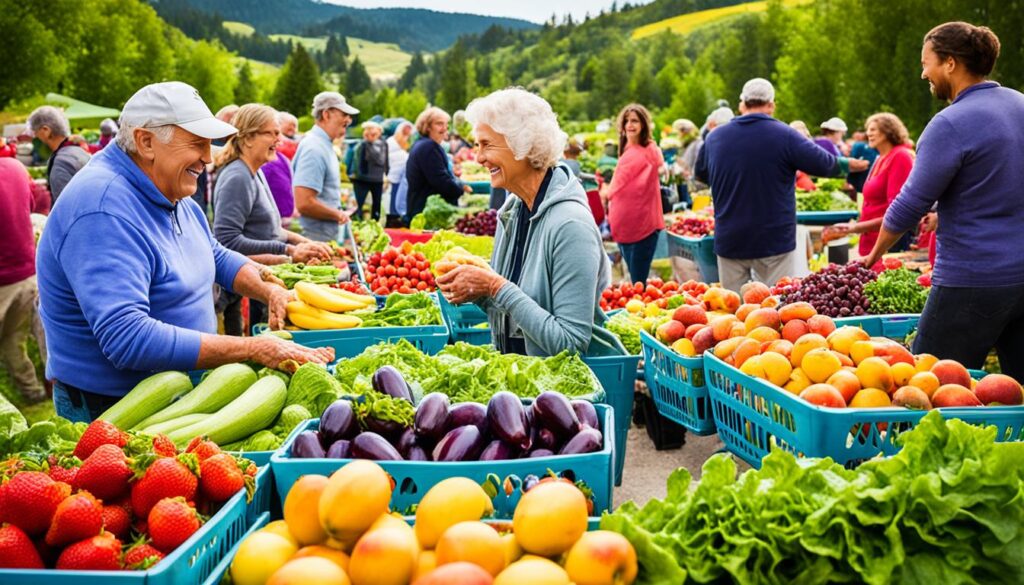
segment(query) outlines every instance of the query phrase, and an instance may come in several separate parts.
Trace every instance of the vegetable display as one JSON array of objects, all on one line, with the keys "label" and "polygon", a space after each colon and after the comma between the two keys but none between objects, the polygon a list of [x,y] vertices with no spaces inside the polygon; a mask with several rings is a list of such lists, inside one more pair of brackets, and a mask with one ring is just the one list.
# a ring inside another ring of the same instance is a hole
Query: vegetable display
[{"label": "vegetable display", "polygon": [[600,304],[601,308],[606,311],[627,307],[631,301],[638,301],[633,306],[638,311],[646,304],[654,303],[660,308],[669,308],[669,298],[684,294],[696,299],[707,290],[708,285],[691,280],[684,283],[678,283],[674,281],[664,281],[658,278],[653,278],[644,283],[638,282],[634,283],[624,282],[611,285],[602,292]]},{"label": "vegetable display", "polygon": [[384,251],[390,243],[390,238],[379,223],[372,221],[352,221],[352,230],[353,236],[360,250],[365,254],[367,254]]},{"label": "vegetable display", "polygon": [[319,284],[332,284],[337,282],[340,270],[331,264],[323,265],[294,264],[287,263],[267,267],[274,276],[282,280],[288,289],[292,289],[297,282],[307,282]]},{"label": "vegetable display", "polygon": [[996,428],[975,427],[956,420],[944,421],[938,413],[930,413],[911,431],[901,435],[902,451],[890,458],[869,461],[850,471],[831,461],[799,459],[780,449],[765,457],[761,469],[748,471],[736,478],[736,465],[730,457],[718,454],[705,463],[696,489],[691,489],[691,474],[680,468],[669,477],[667,499],[650,501],[641,507],[629,501],[602,519],[601,528],[623,534],[636,548],[640,566],[638,584],[735,582],[740,583],[947,583],[1022,582],[1024,567],[1015,560],[1024,550],[1024,507],[1004,504],[1017,498],[1024,483],[1024,443],[994,443]]},{"label": "vegetable display", "polygon": [[493,252],[494,238],[489,236],[478,236],[463,234],[448,230],[442,230],[435,233],[428,242],[413,244],[413,251],[422,253],[429,262],[434,263],[444,256],[449,250],[458,247],[489,262]]},{"label": "vegetable display", "polygon": [[456,221],[454,226],[454,230],[459,233],[482,236],[494,236],[497,225],[497,210],[489,209],[477,213],[465,216]]},{"label": "vegetable display", "polygon": [[410,294],[392,294],[388,296],[383,307],[375,312],[367,313],[362,315],[362,327],[404,327],[438,325],[443,323],[439,307],[437,303],[428,293],[421,292]]},{"label": "vegetable display", "polygon": [[467,210],[451,205],[440,196],[435,194],[428,197],[423,212],[413,217],[410,223],[410,228],[414,230],[436,230],[452,228],[459,217],[465,214]]},{"label": "vegetable display", "polygon": [[614,315],[605,323],[604,327],[609,331],[616,335],[630,354],[636,355],[641,353],[642,348],[640,338],[640,331],[649,328],[645,326],[646,318],[637,313],[633,313],[628,311],[620,311]]},{"label": "vegetable display", "polygon": [[906,268],[901,268],[886,270],[878,275],[875,281],[866,283],[863,288],[865,296],[870,303],[869,313],[881,314],[922,313],[930,289],[919,284],[919,274]]},{"label": "vegetable display", "polygon": [[858,209],[857,204],[844,191],[828,191],[821,189],[814,191],[810,191],[796,190],[796,208],[798,212],[854,211]]},{"label": "vegetable display", "polygon": [[413,251],[412,243],[406,241],[398,248],[390,247],[383,252],[374,253],[367,258],[365,271],[369,286],[377,295],[385,295],[396,292],[406,294],[418,291],[435,291],[434,275],[430,272],[431,263],[423,253]]}]

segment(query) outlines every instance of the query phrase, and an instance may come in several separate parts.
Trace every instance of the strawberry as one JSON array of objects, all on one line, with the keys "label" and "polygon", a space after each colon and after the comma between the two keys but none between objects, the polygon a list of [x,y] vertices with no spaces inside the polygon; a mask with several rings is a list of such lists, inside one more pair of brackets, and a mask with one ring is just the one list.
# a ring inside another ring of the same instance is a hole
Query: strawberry
[{"label": "strawberry", "polygon": [[141,458],[137,465],[139,469],[135,475],[139,478],[132,487],[131,492],[132,511],[137,518],[147,518],[151,509],[155,503],[164,498],[180,496],[187,500],[192,500],[197,492],[199,467],[194,454],[185,454],[172,458]]},{"label": "strawberry", "polygon": [[107,501],[116,499],[128,493],[129,481],[133,474],[129,466],[129,460],[125,455],[121,448],[110,444],[106,444],[98,447],[83,463],[77,474],[77,488],[88,491],[100,499]]},{"label": "strawberry", "polygon": [[121,555],[121,542],[111,534],[106,531],[98,535],[76,542],[67,547],[60,555],[56,564],[56,570],[118,570],[122,568],[120,559]]},{"label": "strawberry", "polygon": [[7,569],[43,569],[44,565],[31,540],[21,529],[14,525],[7,524],[0,526],[0,568]]},{"label": "strawberry", "polygon": [[102,420],[96,420],[89,424],[76,445],[73,454],[83,461],[89,457],[95,449],[102,445],[109,444],[122,448],[126,445],[128,438],[127,434],[120,430],[115,425]]},{"label": "strawberry", "polygon": [[72,543],[99,534],[103,528],[103,508],[93,495],[85,491],[80,491],[61,502],[55,513],[45,539],[46,543],[51,546],[60,546]]},{"label": "strawberry", "polygon": [[77,474],[81,463],[77,458],[71,457],[58,457],[55,455],[50,455],[47,460],[48,468],[47,474],[55,481],[61,481],[77,488]]},{"label": "strawberry", "polygon": [[60,503],[70,495],[71,488],[67,483],[53,481],[46,473],[34,471],[27,471],[16,474],[4,487],[3,520],[20,528],[30,537],[39,536],[45,534]]},{"label": "strawberry", "polygon": [[166,554],[172,551],[184,542],[199,529],[201,522],[196,510],[181,497],[174,498],[162,498],[151,510],[148,517],[149,534],[155,547]]},{"label": "strawberry", "polygon": [[178,454],[177,449],[172,441],[165,434],[157,434],[152,441],[153,452],[162,457],[174,457]]},{"label": "strawberry", "polygon": [[102,507],[103,529],[113,534],[119,538],[124,538],[128,536],[131,525],[131,514],[126,506],[115,503],[111,505],[105,505]]},{"label": "strawberry", "polygon": [[200,489],[202,494],[212,502],[224,502],[245,487],[245,478],[233,456],[224,453],[211,456],[200,464]]},{"label": "strawberry", "polygon": [[131,570],[147,570],[163,559],[165,555],[146,541],[140,541],[129,546],[124,555],[123,563],[125,568]]},{"label": "strawberry", "polygon": [[217,444],[202,437],[197,437],[192,439],[186,448],[185,453],[194,453],[200,463],[212,456],[221,453],[221,450]]}]

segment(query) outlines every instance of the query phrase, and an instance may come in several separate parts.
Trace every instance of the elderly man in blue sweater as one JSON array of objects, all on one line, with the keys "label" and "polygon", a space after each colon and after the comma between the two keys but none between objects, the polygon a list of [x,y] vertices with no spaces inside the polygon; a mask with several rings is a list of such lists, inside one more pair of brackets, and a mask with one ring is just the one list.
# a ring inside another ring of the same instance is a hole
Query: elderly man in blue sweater
[{"label": "elderly man in blue sweater", "polygon": [[191,198],[199,176],[211,159],[211,140],[235,133],[235,127],[215,119],[194,88],[176,81],[144,86],[124,105],[116,144],[101,151],[71,180],[51,214],[37,251],[40,311],[46,334],[48,355],[47,378],[54,380],[54,398],[57,414],[75,421],[91,421],[148,375],[158,371],[206,369],[226,363],[252,360],[274,368],[288,360],[325,363],[333,358],[333,351],[309,349],[271,337],[239,338],[218,335],[213,302],[213,283],[269,305],[271,326],[281,328],[288,292],[264,281],[257,266],[215,242],[201,208]]},{"label": "elderly man in blue sweater", "polygon": [[915,165],[906,183],[887,211],[878,241],[865,261],[870,267],[937,202],[939,222],[933,284],[914,343],[914,350],[959,361],[969,368],[980,368],[991,348],[996,348],[1003,371],[1024,383],[1024,236],[1024,94],[986,80],[1000,52],[999,40],[988,28],[953,21],[936,27],[925,36],[922,51],[922,78],[927,80],[934,96],[951,103],[931,120],[920,137]]}]

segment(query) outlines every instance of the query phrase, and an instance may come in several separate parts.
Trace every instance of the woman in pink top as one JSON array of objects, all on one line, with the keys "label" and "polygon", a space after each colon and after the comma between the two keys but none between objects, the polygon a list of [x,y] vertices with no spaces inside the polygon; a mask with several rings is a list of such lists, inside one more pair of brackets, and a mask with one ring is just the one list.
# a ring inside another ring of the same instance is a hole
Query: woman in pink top
[{"label": "woman in pink top", "polygon": [[[879,156],[873,164],[863,188],[863,204],[859,221],[833,226],[834,237],[841,237],[849,233],[861,233],[858,249],[861,256],[866,256],[871,252],[878,237],[883,218],[889,206],[900,191],[912,169],[915,155],[910,145],[908,131],[900,119],[892,113],[878,113],[868,118],[866,125],[869,145],[879,151]],[[891,251],[902,251],[909,247],[909,231]]]},{"label": "woman in pink top", "polygon": [[660,150],[652,139],[650,114],[646,108],[639,104],[628,104],[619,114],[617,124],[620,133],[619,146],[619,158],[611,183],[601,190],[609,208],[608,219],[614,241],[618,243],[633,282],[646,282],[660,233],[665,228],[661,200],[660,174],[664,161]]}]

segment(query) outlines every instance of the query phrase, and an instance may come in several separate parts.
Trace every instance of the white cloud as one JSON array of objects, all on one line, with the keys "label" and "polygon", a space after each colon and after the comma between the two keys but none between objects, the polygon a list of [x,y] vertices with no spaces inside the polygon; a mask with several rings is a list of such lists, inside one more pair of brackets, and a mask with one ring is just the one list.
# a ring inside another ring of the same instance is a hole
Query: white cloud
[{"label": "white cloud", "polygon": [[[406,7],[423,8],[446,12],[459,12],[492,16],[502,16],[518,18],[540,23],[549,19],[553,13],[557,15],[560,22],[566,13],[570,13],[576,21],[581,20],[588,11],[591,16],[596,16],[601,9],[608,11],[614,0],[523,0],[496,2],[482,2],[478,0],[327,0],[331,3],[362,8],[385,7],[389,8]],[[630,0],[631,4],[646,4],[653,0]],[[620,1],[617,5],[621,6],[624,2]]]}]

